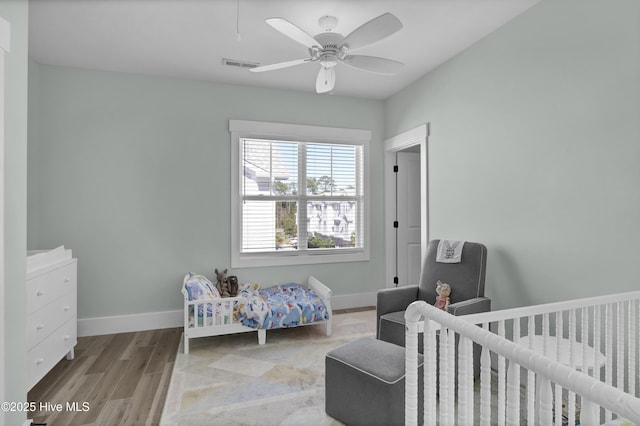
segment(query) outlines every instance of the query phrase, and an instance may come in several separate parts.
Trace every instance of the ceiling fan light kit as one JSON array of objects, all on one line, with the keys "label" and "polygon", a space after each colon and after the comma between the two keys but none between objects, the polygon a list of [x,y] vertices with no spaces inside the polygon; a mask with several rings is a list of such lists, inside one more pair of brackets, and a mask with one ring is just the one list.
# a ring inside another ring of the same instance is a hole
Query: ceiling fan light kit
[{"label": "ceiling fan light kit", "polygon": [[336,28],[337,24],[338,21],[336,17],[330,16],[324,16],[319,19],[319,24],[323,31],[327,32],[331,32]]},{"label": "ceiling fan light kit", "polygon": [[349,54],[353,51],[381,40],[393,34],[402,28],[401,22],[393,15],[388,12],[365,23],[345,37],[334,31],[337,25],[337,18],[332,16],[324,16],[319,19],[319,25],[323,32],[313,37],[292,23],[283,18],[267,18],[265,22],[286,36],[308,48],[309,52],[309,58],[299,59],[251,68],[250,72],[264,72],[298,65],[310,62],[319,62],[321,66],[316,81],[316,93],[324,93],[331,92],[335,86],[335,68],[339,61],[358,69],[378,74],[393,75],[399,71],[403,64],[394,60],[372,56]]}]

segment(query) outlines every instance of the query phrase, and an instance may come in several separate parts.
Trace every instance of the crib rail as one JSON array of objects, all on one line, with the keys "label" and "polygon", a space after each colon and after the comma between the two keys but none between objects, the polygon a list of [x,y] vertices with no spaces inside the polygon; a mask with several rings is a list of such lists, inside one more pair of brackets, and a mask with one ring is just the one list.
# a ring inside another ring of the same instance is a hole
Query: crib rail
[{"label": "crib rail", "polygon": [[[424,424],[467,424],[498,425],[527,423],[549,425],[597,425],[623,418],[640,425],[640,407],[638,375],[639,310],[640,292],[620,294],[456,317],[423,302],[414,302],[407,310],[405,317],[407,324],[406,347],[406,423],[412,425],[418,421],[417,356],[419,331],[424,331]],[[473,351],[480,352],[479,380],[474,383]]]}]

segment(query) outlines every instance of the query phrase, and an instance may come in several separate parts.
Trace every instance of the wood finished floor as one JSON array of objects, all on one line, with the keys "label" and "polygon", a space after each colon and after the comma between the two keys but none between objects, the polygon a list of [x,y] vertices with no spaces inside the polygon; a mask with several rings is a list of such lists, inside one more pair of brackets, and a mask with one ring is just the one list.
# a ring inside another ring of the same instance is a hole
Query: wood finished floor
[{"label": "wood finished floor", "polygon": [[[183,328],[165,329],[78,338],[78,343],[75,349],[75,359],[70,361],[63,359],[28,394],[28,400],[36,403],[37,408],[43,403],[62,404],[64,408],[61,412],[49,411],[37,411],[29,416],[35,423],[51,425],[155,425],[159,424]],[[88,410],[76,412],[66,410],[66,402],[88,403]]]},{"label": "wood finished floor", "polygon": [[[182,332],[182,327],[165,329],[78,338],[74,360],[62,359],[28,394],[28,401],[35,401],[37,408],[43,403],[62,404],[64,408],[62,412],[46,411],[36,411],[28,416],[35,424],[58,425],[103,425],[107,426],[126,425],[159,425]],[[88,403],[89,409],[83,412],[66,411],[66,402]],[[334,314],[347,313],[375,309],[374,307],[333,310]]]}]

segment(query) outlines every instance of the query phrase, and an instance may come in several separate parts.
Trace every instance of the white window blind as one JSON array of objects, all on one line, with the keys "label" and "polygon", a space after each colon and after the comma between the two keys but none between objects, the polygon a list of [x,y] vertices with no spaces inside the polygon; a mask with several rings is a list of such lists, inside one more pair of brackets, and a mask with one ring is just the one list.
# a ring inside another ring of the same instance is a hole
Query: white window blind
[{"label": "white window blind", "polygon": [[[232,214],[237,232],[231,236],[237,240],[232,249],[232,266],[254,266],[251,261],[263,257],[255,266],[265,264],[307,263],[301,257],[315,256],[313,263],[320,261],[347,261],[351,257],[333,258],[329,255],[357,255],[351,260],[363,260],[363,254],[368,258],[367,234],[366,164],[365,145],[363,141],[340,140],[335,138],[328,142],[316,137],[292,137],[285,132],[282,138],[269,135],[237,134],[237,160],[235,194],[237,209]],[[289,259],[285,263],[273,260],[277,258]],[[297,261],[289,262],[293,257],[298,257]]]},{"label": "white window blind", "polygon": [[242,253],[257,252],[293,251],[339,249],[362,249],[362,206],[363,198],[362,157],[362,146],[358,145],[280,141],[261,139],[242,138],[240,142],[242,173],[241,181],[242,217]]}]

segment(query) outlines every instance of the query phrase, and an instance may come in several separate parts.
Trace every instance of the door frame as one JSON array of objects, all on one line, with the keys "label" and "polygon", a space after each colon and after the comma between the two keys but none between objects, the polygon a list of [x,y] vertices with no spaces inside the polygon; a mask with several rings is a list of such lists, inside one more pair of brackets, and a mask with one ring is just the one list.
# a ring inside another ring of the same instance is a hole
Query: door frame
[{"label": "door frame", "polygon": [[429,221],[428,198],[428,150],[429,122],[385,140],[384,145],[384,178],[385,200],[384,222],[385,234],[385,287],[394,287],[393,278],[395,274],[395,260],[396,246],[395,229],[393,225],[396,214],[396,180],[394,169],[396,152],[418,145],[420,146],[420,158],[421,198],[420,206],[421,210],[421,259],[425,257],[429,233],[428,225]]},{"label": "door frame", "polygon": [[[2,304],[2,314],[0,314],[0,377],[2,377],[2,383],[0,383],[0,401],[5,401],[5,388],[6,384],[5,377],[5,320],[4,316],[5,308],[5,255],[4,247],[5,231],[4,209],[5,197],[4,164],[5,158],[4,154],[5,148],[4,140],[5,130],[5,58],[5,52],[9,52],[10,48],[10,23],[0,16],[0,304]],[[0,423],[4,424],[4,412],[0,412]]]}]

